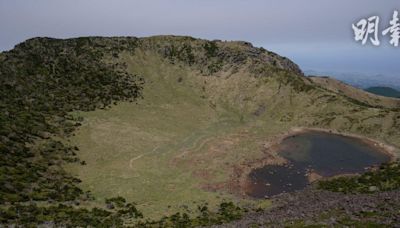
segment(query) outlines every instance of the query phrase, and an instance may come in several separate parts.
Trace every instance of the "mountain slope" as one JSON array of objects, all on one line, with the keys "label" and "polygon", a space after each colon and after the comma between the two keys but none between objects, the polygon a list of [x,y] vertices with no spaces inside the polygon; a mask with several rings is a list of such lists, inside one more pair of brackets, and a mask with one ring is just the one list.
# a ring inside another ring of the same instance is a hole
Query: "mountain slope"
[{"label": "mountain slope", "polygon": [[381,94],[368,93],[360,89],[355,88],[347,84],[329,77],[318,77],[312,76],[314,77],[310,77],[314,82],[324,88],[336,93],[342,94],[349,97],[349,98],[363,102],[368,105],[372,106],[388,108],[393,109],[398,109],[400,106],[400,99],[391,99],[386,97],[376,96]]},{"label": "mountain slope", "polygon": [[[277,135],[284,133],[294,127],[319,127],[367,136],[400,147],[400,113],[391,99],[371,97],[349,96],[360,92],[351,87],[346,87],[346,92],[335,91],[304,76],[296,64],[285,58],[245,42],[206,41],[189,37],[159,36],[150,38],[117,37],[113,38],[91,37],[62,40],[38,37],[27,41],[0,55],[1,90],[2,126],[8,126],[1,131],[2,155],[1,202],[4,206],[35,201],[35,210],[41,210],[40,203],[47,202],[51,205],[64,204],[81,204],[85,208],[100,207],[104,217],[92,210],[78,212],[93,218],[93,223],[116,222],[128,222],[137,217],[131,205],[126,205],[132,212],[128,218],[119,215],[126,209],[106,208],[103,203],[106,198],[120,196],[138,203],[137,207],[146,215],[151,214],[154,218],[184,210],[182,203],[191,210],[202,202],[208,202],[213,209],[224,198],[243,204],[249,203],[239,198],[242,192],[240,180],[251,162],[265,159],[264,146]],[[1,222],[12,223],[19,218],[7,210],[7,219]],[[78,224],[76,220],[62,219],[57,224]],[[50,219],[39,217],[33,223],[40,223]],[[77,213],[72,207],[68,213]],[[66,209],[56,208],[60,213]]]},{"label": "mountain slope", "polygon": [[372,87],[365,89],[368,92],[379,95],[389,97],[400,98],[400,91],[398,91],[392,88],[388,87]]}]

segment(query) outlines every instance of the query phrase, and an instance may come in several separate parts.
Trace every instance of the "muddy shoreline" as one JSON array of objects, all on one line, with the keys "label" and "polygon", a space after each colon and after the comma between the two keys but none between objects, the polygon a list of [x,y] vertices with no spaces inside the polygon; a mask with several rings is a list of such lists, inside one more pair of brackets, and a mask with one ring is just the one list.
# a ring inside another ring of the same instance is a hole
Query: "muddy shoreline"
[{"label": "muddy shoreline", "polygon": [[[234,168],[234,172],[228,185],[229,192],[234,194],[243,198],[249,198],[245,192],[248,192],[251,181],[248,176],[252,170],[263,167],[267,165],[287,165],[288,161],[278,154],[279,146],[281,145],[282,141],[289,137],[308,132],[322,132],[353,138],[359,140],[368,145],[389,156],[391,162],[399,158],[400,150],[393,146],[367,137],[349,133],[345,133],[334,130],[328,129],[317,128],[295,127],[284,133],[277,135],[264,144],[262,150],[264,154],[262,158],[236,166]],[[323,177],[311,170],[308,175],[310,183],[314,182],[321,179],[327,179],[340,176],[357,175],[357,173],[336,175],[332,177]]]}]

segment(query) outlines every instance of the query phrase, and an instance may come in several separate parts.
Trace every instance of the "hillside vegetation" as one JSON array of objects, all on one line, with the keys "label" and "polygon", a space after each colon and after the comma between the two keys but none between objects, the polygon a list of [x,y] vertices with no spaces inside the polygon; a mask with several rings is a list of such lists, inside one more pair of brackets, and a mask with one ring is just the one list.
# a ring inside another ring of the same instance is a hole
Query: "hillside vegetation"
[{"label": "hillside vegetation", "polygon": [[350,98],[364,103],[372,107],[380,107],[387,108],[395,110],[399,109],[400,105],[400,99],[394,99],[387,97],[382,97],[382,94],[375,94],[371,92],[366,92],[363,90],[355,88],[347,84],[332,78],[328,77],[310,77],[316,84],[335,93],[342,94]]},{"label": "hillside vegetation", "polygon": [[[39,224],[50,222],[59,225],[132,225],[142,216],[156,219],[172,215],[163,224],[175,223],[205,225],[238,219],[225,211],[242,214],[243,210],[224,200],[234,201],[244,207],[258,203],[241,197],[243,193],[239,181],[250,163],[264,158],[265,145],[277,135],[296,127],[319,127],[365,136],[400,147],[400,115],[398,102],[358,91],[351,87],[346,87],[347,92],[337,91],[304,76],[298,66],[286,58],[244,42],[207,41],[188,37],[159,36],[146,38],[122,37],[111,38],[91,37],[62,40],[47,38],[36,38],[23,42],[10,51],[0,54],[0,126],[1,173],[0,182],[1,223]],[[203,210],[216,219],[205,218],[197,206],[205,203],[216,213]],[[115,206],[108,198],[123,196],[123,202]],[[187,223],[187,214],[198,216],[194,223]]]},{"label": "hillside vegetation", "polygon": [[366,89],[365,90],[365,91],[378,95],[389,97],[398,98],[400,98],[400,91],[397,90],[389,87],[370,87]]}]

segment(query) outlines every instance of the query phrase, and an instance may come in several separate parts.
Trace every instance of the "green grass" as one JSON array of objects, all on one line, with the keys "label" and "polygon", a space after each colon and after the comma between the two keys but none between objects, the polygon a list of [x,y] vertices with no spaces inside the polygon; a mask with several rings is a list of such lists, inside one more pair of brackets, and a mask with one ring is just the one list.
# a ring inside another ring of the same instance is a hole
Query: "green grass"
[{"label": "green grass", "polygon": [[[87,165],[68,165],[67,170],[78,176],[82,181],[81,187],[92,192],[98,201],[117,195],[137,203],[140,210],[147,216],[154,218],[172,214],[178,211],[191,213],[199,203],[208,202],[213,209],[224,199],[255,205],[253,201],[243,200],[228,193],[224,187],[233,172],[233,166],[263,157],[263,144],[276,135],[284,132],[295,126],[310,126],[329,127],[357,132],[358,124],[354,124],[354,129],[349,129],[345,119],[334,118],[327,126],[323,121],[327,113],[336,112],[336,118],[350,113],[349,107],[354,107],[345,100],[327,106],[322,99],[310,106],[311,100],[320,93],[314,90],[315,95],[300,94],[270,78],[255,78],[242,73],[232,74],[223,74],[219,77],[202,76],[189,68],[170,64],[151,54],[136,52],[135,58],[128,54],[121,54],[121,60],[127,63],[129,71],[143,76],[145,80],[143,95],[144,99],[135,104],[131,103],[121,103],[107,110],[74,113],[85,118],[83,124],[70,140],[80,148],[78,155],[80,159],[86,161]],[[355,119],[375,115],[376,111],[372,109],[367,109],[351,116]],[[265,112],[258,116],[253,114],[260,106],[266,104]],[[204,186],[215,186],[218,191],[207,191]],[[370,125],[366,122],[359,122],[365,127]],[[281,118],[286,115],[291,118]]]},{"label": "green grass", "polygon": [[[217,110],[213,109],[207,100],[201,97],[202,93],[196,81],[189,77],[188,73],[177,68],[166,72],[162,70],[162,63],[158,63],[161,69],[151,68],[143,68],[141,73],[146,75],[146,87],[143,92],[144,99],[135,104],[129,103],[122,103],[107,110],[98,110],[93,112],[76,114],[84,117],[83,126],[76,132],[76,136],[70,139],[80,148],[78,156],[87,163],[85,166],[75,165],[68,166],[68,170],[76,174],[83,180],[82,187],[93,192],[100,202],[113,195],[121,195],[129,200],[138,203],[138,207],[147,215],[159,216],[181,210],[181,206],[186,205],[192,210],[199,203],[204,201],[209,202],[211,207],[218,204],[224,198],[232,199],[232,196],[222,192],[209,192],[201,189],[201,185],[211,182],[227,181],[229,171],[222,168],[231,168],[224,163],[234,163],[236,159],[240,159],[238,154],[218,148],[220,154],[207,154],[208,149],[213,146],[225,146],[226,150],[234,148],[228,140],[235,140],[238,134],[250,126],[233,110],[226,110],[222,107]],[[201,171],[212,177],[205,179],[196,177]],[[246,146],[257,149],[257,140]],[[136,70],[140,69],[139,64],[130,66]],[[237,151],[246,150],[242,147],[237,147]],[[177,78],[184,78],[180,83]],[[252,154],[246,154],[249,158]]]},{"label": "green grass", "polygon": [[[130,201],[138,202],[146,217],[154,218],[177,212],[191,213],[199,205],[208,202],[218,222],[233,219],[238,208],[227,207],[219,214],[215,212],[222,201],[231,200],[264,208],[270,206],[268,201],[258,203],[246,201],[229,194],[229,182],[235,166],[247,164],[264,156],[264,144],[274,136],[297,126],[332,128],[342,131],[370,136],[399,146],[400,114],[394,110],[378,106],[370,106],[328,91],[301,77],[298,67],[290,61],[275,54],[261,50],[259,55],[249,54],[259,50],[241,42],[209,42],[188,37],[161,36],[140,39],[117,37],[111,38],[91,37],[62,40],[46,38],[36,38],[22,43],[9,52],[2,53],[0,57],[1,91],[0,105],[5,111],[0,113],[0,146],[2,166],[0,172],[0,212],[3,224],[14,224],[20,221],[25,225],[57,220],[56,225],[82,226],[125,222],[135,217],[136,208]],[[128,202],[122,212],[107,210],[104,202],[107,198],[115,203]],[[142,76],[145,80],[143,98],[136,104],[117,101],[135,101],[141,94]],[[185,224],[187,217],[182,215],[169,217]],[[97,201],[86,194],[86,190],[91,190]],[[83,127],[78,127],[83,116]]]},{"label": "green grass", "polygon": [[320,181],[317,186],[321,189],[337,192],[354,193],[372,193],[380,191],[388,191],[398,189],[400,188],[400,161],[392,162],[391,163],[383,164],[376,170],[369,171],[359,176],[349,177],[340,177],[330,180]]}]

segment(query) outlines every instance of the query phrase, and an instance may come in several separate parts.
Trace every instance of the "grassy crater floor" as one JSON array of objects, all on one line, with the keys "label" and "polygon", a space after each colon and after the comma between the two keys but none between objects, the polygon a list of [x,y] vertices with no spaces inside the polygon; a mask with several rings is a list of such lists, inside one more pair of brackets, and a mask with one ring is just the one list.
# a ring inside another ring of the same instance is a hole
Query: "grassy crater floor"
[{"label": "grassy crater floor", "polygon": [[[134,56],[127,54],[121,54],[119,60],[128,66],[128,71],[143,76],[145,80],[143,99],[135,103],[120,103],[106,110],[73,113],[84,118],[83,124],[69,140],[81,150],[76,153],[80,159],[85,161],[87,165],[69,164],[65,168],[82,180],[81,187],[92,192],[99,203],[112,196],[121,196],[138,204],[138,208],[148,217],[155,218],[172,214],[178,211],[192,213],[200,203],[208,203],[212,209],[224,200],[231,200],[243,205],[260,204],[264,207],[269,205],[268,201],[253,201],[240,196],[232,180],[238,166],[264,158],[265,145],[273,138],[288,131],[294,126],[315,126],[341,130],[380,139],[384,137],[391,142],[397,142],[396,134],[388,132],[397,122],[396,115],[388,111],[355,105],[345,98],[317,89],[308,93],[294,92],[290,86],[283,86],[275,80],[250,76],[243,72],[206,76],[191,68],[167,62],[150,53],[138,52]],[[378,123],[383,123],[382,131],[372,131]]]},{"label": "grassy crater floor", "polygon": [[[119,226],[135,224],[140,214],[130,202],[135,201],[146,218],[156,218],[179,211],[190,212],[200,208],[200,216],[194,224],[210,225],[209,218],[208,208],[217,210],[214,214],[218,223],[237,219],[236,212],[246,212],[227,201],[232,200],[242,205],[256,203],[242,198],[238,187],[247,171],[264,162],[276,159],[269,149],[274,141],[297,127],[311,127],[358,135],[400,148],[400,114],[397,101],[365,94],[348,86],[342,86],[325,79],[319,83],[303,75],[298,66],[286,58],[244,42],[207,41],[188,37],[159,36],[146,38],[124,37],[84,37],[72,39],[33,38],[0,55],[0,94],[0,107],[6,111],[0,113],[0,146],[2,162],[0,174],[0,223],[7,225],[39,226],[45,224],[60,226]],[[120,207],[112,209],[109,198],[123,200],[117,196],[126,198]],[[188,214],[175,215],[169,220],[188,220]],[[268,207],[270,201],[261,201],[257,206]],[[95,197],[96,202],[86,193],[89,189]],[[204,202],[211,205],[203,210]],[[392,188],[392,182],[383,186]]]},{"label": "grassy crater floor", "polygon": [[[224,199],[237,201],[239,199],[228,193],[226,186],[233,171],[234,164],[238,164],[247,159],[257,158],[262,155],[261,150],[266,136],[270,136],[284,129],[284,125],[257,120],[251,115],[245,116],[227,107],[214,107],[203,96],[207,95],[201,89],[199,78],[178,68],[173,68],[169,71],[163,71],[162,62],[159,69],[142,68],[147,85],[143,93],[144,99],[134,103],[121,103],[107,110],[74,113],[85,118],[83,124],[69,140],[79,147],[78,155],[87,165],[70,164],[66,168],[81,179],[83,189],[90,190],[100,203],[110,196],[121,196],[138,204],[138,208],[147,216],[156,217],[173,213],[177,211],[190,211],[200,204],[206,202],[213,208]],[[243,204],[254,203],[247,200],[239,200]],[[133,65],[133,69],[140,69],[139,65]]]}]

